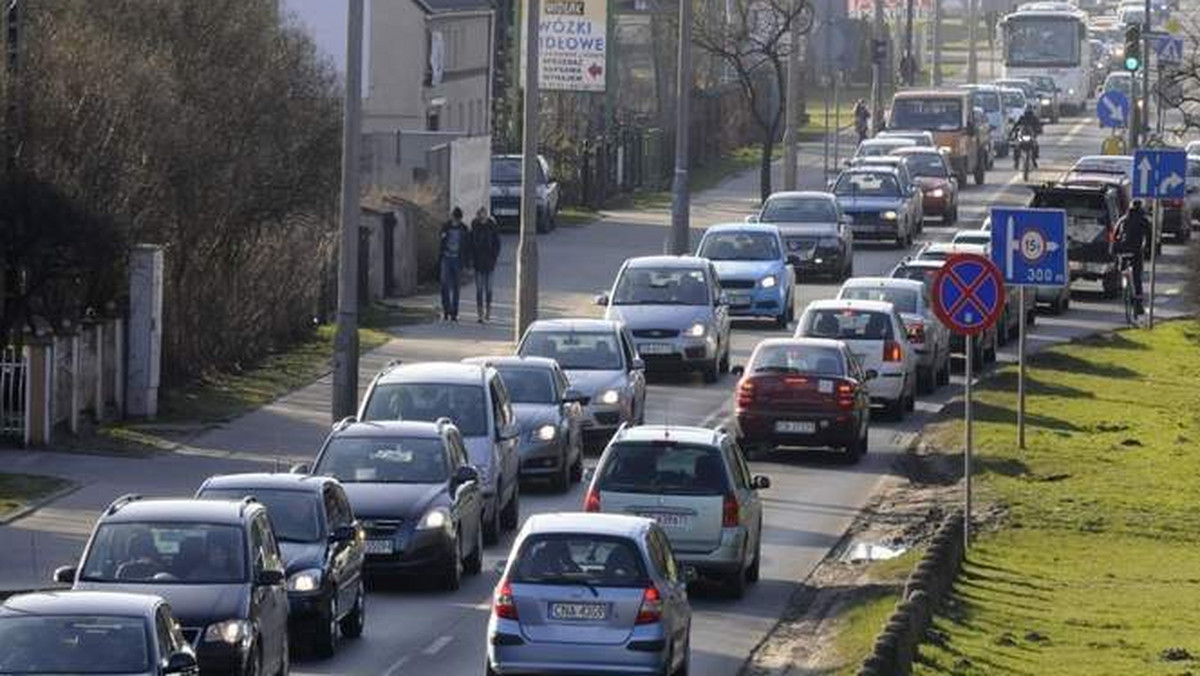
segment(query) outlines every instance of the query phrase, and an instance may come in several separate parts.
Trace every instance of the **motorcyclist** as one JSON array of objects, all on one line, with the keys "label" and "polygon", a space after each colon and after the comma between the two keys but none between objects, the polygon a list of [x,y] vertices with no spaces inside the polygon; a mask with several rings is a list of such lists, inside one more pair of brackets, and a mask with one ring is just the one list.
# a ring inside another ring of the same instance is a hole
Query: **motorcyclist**
[{"label": "motorcyclist", "polygon": [[1117,252],[1131,257],[1135,311],[1138,316],[1143,313],[1143,284],[1142,280],[1146,247],[1152,228],[1151,223],[1145,211],[1141,200],[1134,200],[1128,212],[1116,224],[1116,236]]},{"label": "motorcyclist", "polygon": [[[1039,147],[1037,139],[1043,130],[1042,124],[1032,106],[1027,106],[1019,119],[1014,123],[1009,135],[1010,142],[1017,141],[1023,132],[1027,132],[1032,139],[1032,166],[1038,168]],[[1014,168],[1020,169],[1020,144],[1013,144]]]}]

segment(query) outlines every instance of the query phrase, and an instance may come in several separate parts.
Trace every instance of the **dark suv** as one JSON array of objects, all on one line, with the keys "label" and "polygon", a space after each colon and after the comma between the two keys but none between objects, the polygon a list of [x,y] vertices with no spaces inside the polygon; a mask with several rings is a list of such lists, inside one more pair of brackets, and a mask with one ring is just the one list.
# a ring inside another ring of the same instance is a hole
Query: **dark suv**
[{"label": "dark suv", "polygon": [[363,535],[342,486],[334,478],[289,474],[239,474],[213,477],[205,481],[195,497],[205,499],[239,499],[249,495],[266,506],[279,544],[287,575],[287,589],[290,608],[289,623],[293,645],[311,645],[317,656],[328,657],[334,653],[338,633],[350,638],[360,637],[364,627],[365,593],[363,575],[365,548]]},{"label": "dark suv", "polygon": [[1105,297],[1114,298],[1120,291],[1120,272],[1113,244],[1117,221],[1126,210],[1125,197],[1120,182],[1115,180],[1109,182],[1091,181],[1084,183],[1054,183],[1036,187],[1028,206],[1032,208],[1064,209],[1067,217],[1068,263],[1070,280],[1082,279],[1100,281]]},{"label": "dark suv", "polygon": [[284,565],[265,506],[252,499],[226,501],[173,499],[144,500],[138,495],[121,496],[101,513],[84,551],[79,568],[61,567],[53,575],[58,583],[73,583],[75,590],[133,592],[161,596],[172,606],[187,642],[194,646],[203,675],[235,675],[288,674],[288,606]]}]

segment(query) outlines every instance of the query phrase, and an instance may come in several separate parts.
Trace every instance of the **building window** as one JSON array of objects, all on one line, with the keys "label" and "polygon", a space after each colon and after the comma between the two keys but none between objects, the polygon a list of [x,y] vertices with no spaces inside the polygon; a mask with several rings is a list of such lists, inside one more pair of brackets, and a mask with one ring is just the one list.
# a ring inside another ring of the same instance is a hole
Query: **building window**
[{"label": "building window", "polygon": [[430,110],[427,114],[427,131],[435,132],[440,130],[440,114],[438,110]]}]

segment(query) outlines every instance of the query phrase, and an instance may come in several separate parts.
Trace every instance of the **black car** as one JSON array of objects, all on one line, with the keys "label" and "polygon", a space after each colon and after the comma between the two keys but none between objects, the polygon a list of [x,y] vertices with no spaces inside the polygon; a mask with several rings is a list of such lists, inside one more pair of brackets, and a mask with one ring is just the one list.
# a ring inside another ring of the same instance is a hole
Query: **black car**
[{"label": "black car", "polygon": [[458,589],[463,573],[476,574],[481,571],[483,550],[483,500],[478,469],[469,463],[467,452],[457,428],[447,418],[436,422],[348,422],[335,428],[319,452],[311,473],[336,477],[346,489],[353,510],[359,517],[366,533],[366,570],[373,574],[434,574],[444,589]]},{"label": "black car", "polygon": [[1100,281],[1105,297],[1113,298],[1119,294],[1121,278],[1116,252],[1112,244],[1116,235],[1116,224],[1125,212],[1123,185],[1117,180],[1105,181],[1097,180],[1084,183],[1052,183],[1034,187],[1028,206],[1033,208],[1062,209],[1067,215],[1068,263],[1070,282],[1080,279]]},{"label": "black car", "polygon": [[13,596],[0,605],[0,674],[114,674],[148,676],[198,676],[199,670],[194,650],[181,633],[169,606],[161,597],[144,594],[63,591]]},{"label": "black car", "polygon": [[839,281],[854,275],[854,237],[847,224],[849,220],[842,213],[836,198],[831,192],[782,192],[773,194],[767,199],[758,215],[746,220],[774,224],[778,227],[787,251],[788,260],[796,272],[795,279],[823,275]]},{"label": "black car", "polygon": [[56,582],[71,583],[77,591],[116,591],[158,595],[165,599],[175,613],[187,642],[194,645],[202,674],[231,676],[277,674],[284,676],[289,672],[288,633],[288,605],[284,565],[265,506],[252,499],[232,500],[143,499],[135,494],[121,497],[102,512],[85,548],[79,568],[61,567],[54,574]]},{"label": "black car", "polygon": [[365,552],[364,538],[342,487],[335,478],[291,474],[240,474],[214,477],[204,482],[195,497],[205,499],[235,499],[251,496],[266,506],[284,560],[290,609],[289,624],[293,645],[311,645],[318,656],[327,657],[333,654],[338,634],[351,638],[360,637],[365,623],[365,593],[363,575]]}]

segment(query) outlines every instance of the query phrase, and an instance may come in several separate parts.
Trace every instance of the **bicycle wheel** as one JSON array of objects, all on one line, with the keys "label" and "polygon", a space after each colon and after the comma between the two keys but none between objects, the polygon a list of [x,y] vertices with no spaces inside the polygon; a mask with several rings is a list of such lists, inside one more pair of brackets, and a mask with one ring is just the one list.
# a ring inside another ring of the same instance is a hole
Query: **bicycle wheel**
[{"label": "bicycle wheel", "polygon": [[1136,326],[1136,319],[1134,299],[1134,292],[1131,275],[1127,268],[1122,275],[1122,295],[1126,322],[1130,326]]}]

